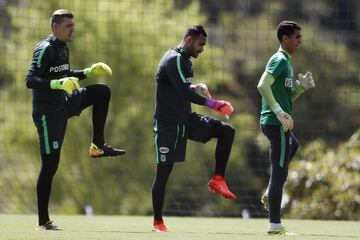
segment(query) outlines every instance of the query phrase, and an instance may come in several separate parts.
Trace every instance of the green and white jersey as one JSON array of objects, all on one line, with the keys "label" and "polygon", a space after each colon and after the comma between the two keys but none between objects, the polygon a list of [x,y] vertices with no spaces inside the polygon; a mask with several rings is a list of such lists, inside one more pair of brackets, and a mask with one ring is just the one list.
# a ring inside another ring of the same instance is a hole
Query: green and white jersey
[{"label": "green and white jersey", "polygon": [[[290,59],[290,57],[281,47],[269,60],[266,66],[265,71],[272,74],[275,80],[271,87],[272,92],[274,97],[276,101],[281,107],[284,111],[291,115],[292,109],[292,87],[295,80],[293,82],[293,72],[292,65]],[[281,124],[274,113],[269,106],[264,98],[262,98],[262,109],[260,119],[260,124],[275,125],[281,125]]]}]

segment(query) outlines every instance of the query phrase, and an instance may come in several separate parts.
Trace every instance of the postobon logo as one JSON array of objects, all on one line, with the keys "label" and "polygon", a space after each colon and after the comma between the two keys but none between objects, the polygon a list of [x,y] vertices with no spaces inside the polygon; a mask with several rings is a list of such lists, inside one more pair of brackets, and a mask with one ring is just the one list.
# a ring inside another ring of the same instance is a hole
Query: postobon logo
[{"label": "postobon logo", "polygon": [[160,153],[165,154],[169,152],[169,148],[165,147],[160,147],[159,149]]},{"label": "postobon logo", "polygon": [[50,71],[50,73],[53,72],[58,72],[66,70],[69,70],[69,64],[65,64],[57,66],[53,67],[50,67],[49,73]]}]

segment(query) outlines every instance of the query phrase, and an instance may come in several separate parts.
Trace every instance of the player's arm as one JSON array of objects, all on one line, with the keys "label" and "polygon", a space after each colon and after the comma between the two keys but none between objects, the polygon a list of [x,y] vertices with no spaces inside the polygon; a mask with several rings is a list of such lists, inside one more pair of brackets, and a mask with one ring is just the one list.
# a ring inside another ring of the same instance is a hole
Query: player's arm
[{"label": "player's arm", "polygon": [[198,94],[192,90],[190,83],[187,82],[185,76],[186,70],[185,63],[181,56],[177,55],[176,57],[172,57],[167,60],[166,67],[167,72],[171,82],[176,89],[184,98],[193,103],[206,106],[214,110],[223,116],[227,118],[232,114],[233,108],[230,103],[222,100],[217,100],[209,98],[208,99]]},{"label": "player's arm", "polygon": [[29,69],[27,74],[25,77],[25,81],[27,88],[36,89],[49,89],[50,87],[50,80],[46,79],[43,77],[46,71],[49,67],[50,60],[54,57],[54,54],[47,43],[43,43],[45,44],[41,44],[37,45],[33,54],[33,58]]},{"label": "player's arm", "polygon": [[106,64],[101,62],[93,64],[90,67],[86,68],[83,70],[70,70],[69,75],[77,78],[80,80],[91,77],[99,75],[112,75],[112,71],[110,67]]},{"label": "player's arm", "polygon": [[179,94],[189,101],[196,104],[201,105],[205,105],[206,100],[207,99],[199,95],[194,91],[192,89],[187,81],[185,76],[189,74],[186,71],[186,69],[184,61],[180,55],[176,55],[178,56],[171,57],[167,60],[166,65],[166,70],[168,74],[170,80],[172,84],[175,88]]},{"label": "player's arm", "polygon": [[292,129],[293,125],[293,121],[290,115],[283,111],[283,110],[280,105],[276,102],[275,98],[271,89],[271,85],[275,82],[273,75],[265,71],[262,75],[257,87],[260,93],[277,117],[281,123],[285,132]]},{"label": "player's arm", "polygon": [[298,74],[298,80],[296,80],[292,90],[292,100],[293,102],[303,93],[307,90],[311,88],[315,87],[315,83],[313,79],[312,74],[311,72],[307,71],[305,75],[304,75],[301,73]]},{"label": "player's arm", "polygon": [[79,81],[86,78],[86,75],[84,74],[84,70],[76,70],[70,69],[70,71],[68,75],[68,76],[73,77],[75,77],[79,79]]},{"label": "player's arm", "polygon": [[208,99],[208,98],[212,98],[211,97],[210,93],[206,84],[202,83],[197,83],[199,84],[191,84],[190,86],[191,90],[192,90],[198,94],[199,95],[204,97]]},{"label": "player's arm", "polygon": [[110,67],[105,63],[101,62],[100,62],[92,64],[90,67],[84,69],[83,72],[83,73],[87,78],[90,77],[101,75],[107,75],[111,76],[112,75],[112,71]]},{"label": "player's arm", "polygon": [[70,94],[76,89],[80,88],[78,82],[78,78],[74,77],[67,77],[59,79],[45,79],[44,76],[45,73],[49,67],[49,64],[54,57],[53,51],[49,48],[47,44],[39,45],[35,50],[33,55],[33,59],[28,73],[25,78],[26,86],[32,89],[43,89],[62,90],[69,94]]}]

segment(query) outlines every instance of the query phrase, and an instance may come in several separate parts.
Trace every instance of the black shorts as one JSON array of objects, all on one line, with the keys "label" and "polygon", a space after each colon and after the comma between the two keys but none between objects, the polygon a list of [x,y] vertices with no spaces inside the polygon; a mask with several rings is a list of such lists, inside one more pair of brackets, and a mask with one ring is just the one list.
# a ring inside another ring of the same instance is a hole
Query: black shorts
[{"label": "black shorts", "polygon": [[81,88],[76,91],[69,97],[63,110],[55,113],[41,113],[33,114],[33,121],[37,129],[39,140],[40,150],[41,154],[50,154],[56,151],[60,151],[63,141],[66,129],[68,117],[69,118],[76,115],[80,115],[81,111],[88,106],[83,104],[84,100],[86,97],[86,88]]},{"label": "black shorts", "polygon": [[171,164],[175,162],[180,162],[185,161],[187,139],[193,140],[193,141],[205,143],[212,138],[212,130],[215,124],[219,124],[220,121],[209,117],[194,113],[192,113],[187,120],[185,124],[179,124],[171,122],[159,120],[154,119],[153,127],[154,135],[155,150],[156,164]]}]

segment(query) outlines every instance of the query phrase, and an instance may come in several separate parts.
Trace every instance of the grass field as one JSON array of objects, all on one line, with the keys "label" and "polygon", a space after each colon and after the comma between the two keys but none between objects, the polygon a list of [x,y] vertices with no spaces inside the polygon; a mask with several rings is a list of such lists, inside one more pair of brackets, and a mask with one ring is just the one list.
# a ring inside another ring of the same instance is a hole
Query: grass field
[{"label": "grass field", "polygon": [[193,239],[206,240],[214,240],[241,239],[252,240],[275,239],[304,239],[308,240],[315,239],[320,240],[331,239],[338,240],[345,239],[349,240],[354,239],[360,239],[360,222],[342,221],[320,221],[298,220],[284,220],[284,223],[289,230],[298,234],[297,236],[269,236],[266,234],[267,220],[263,219],[254,219],[246,220],[231,218],[207,218],[185,217],[165,217],[166,222],[171,231],[170,233],[157,233],[151,232],[152,217],[122,216],[96,216],[92,217],[80,216],[52,216],[56,223],[65,229],[62,231],[45,231],[41,232],[35,231],[36,219],[36,215],[0,215],[0,240],[6,240],[51,239],[84,240],[97,239],[101,240],[122,239],[136,240],[169,239],[189,240]]}]

